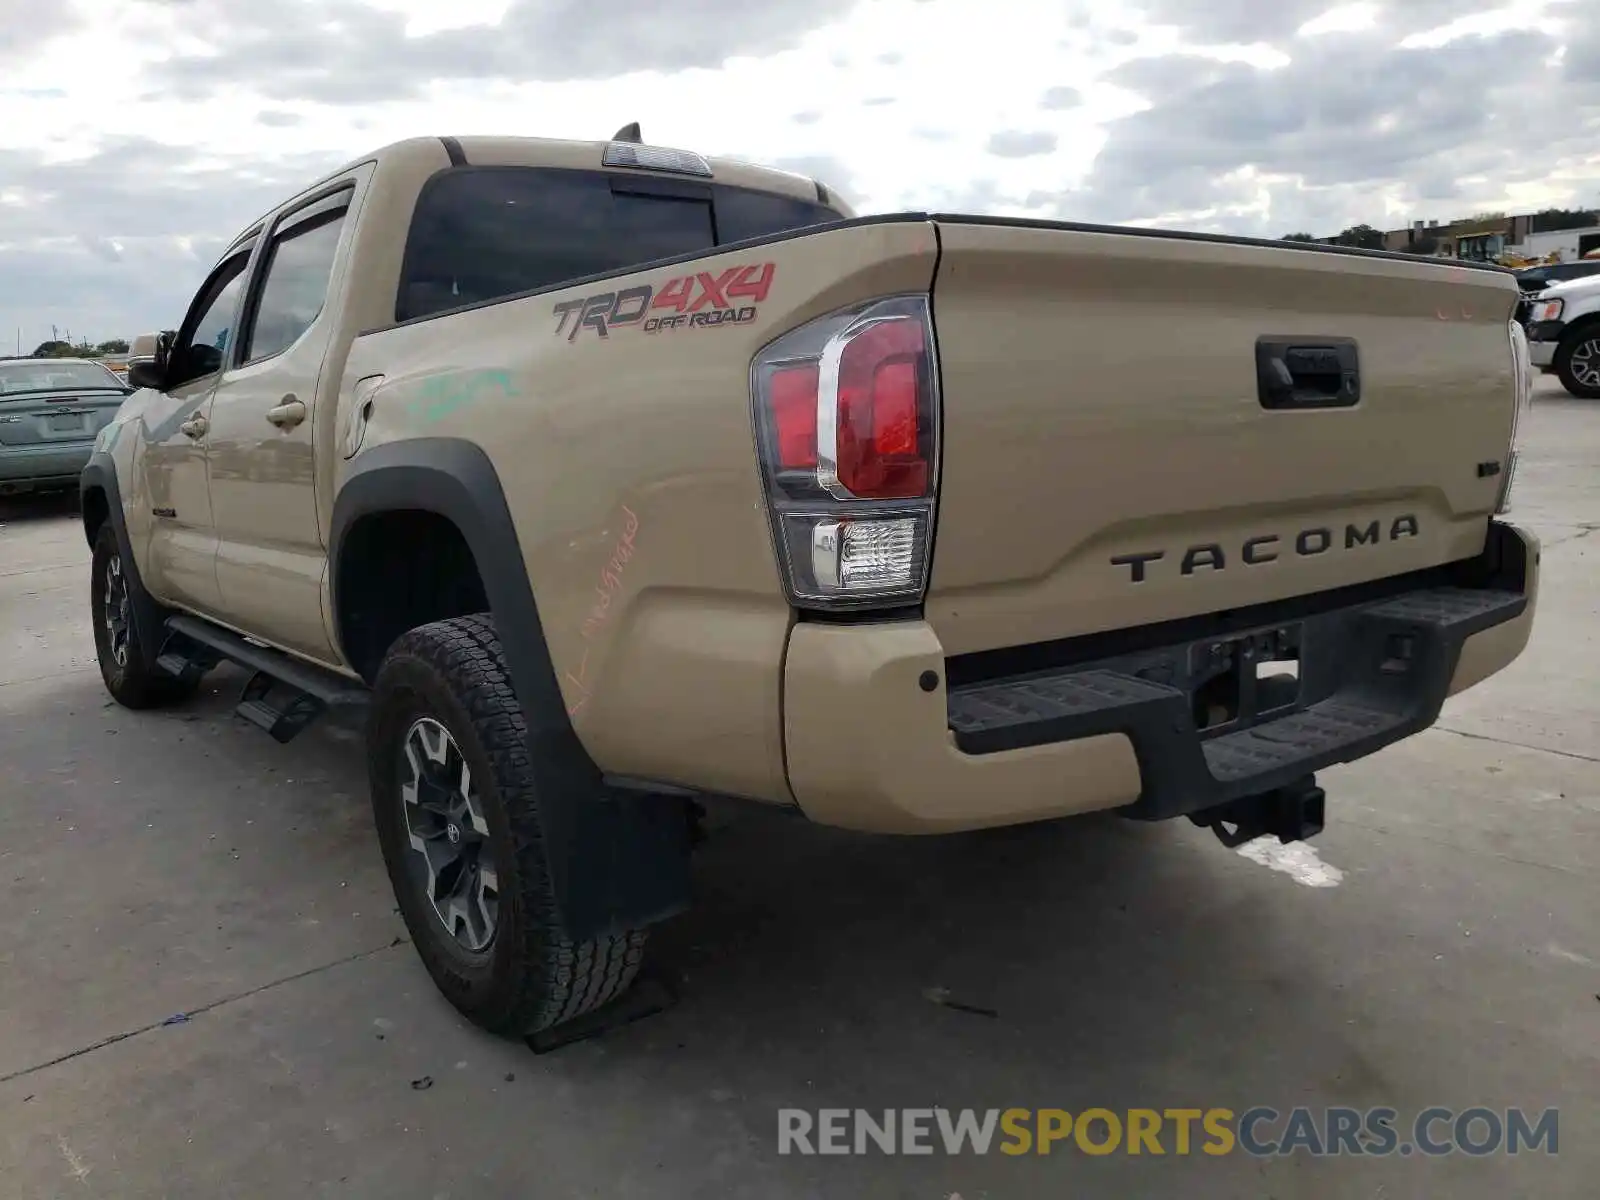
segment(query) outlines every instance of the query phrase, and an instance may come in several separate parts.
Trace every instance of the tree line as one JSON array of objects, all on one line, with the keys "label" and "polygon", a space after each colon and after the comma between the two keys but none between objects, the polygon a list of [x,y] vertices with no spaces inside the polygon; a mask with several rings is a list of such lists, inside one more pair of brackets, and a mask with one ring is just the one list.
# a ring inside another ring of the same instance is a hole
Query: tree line
[{"label": "tree line", "polygon": [[122,339],[111,339],[98,343],[90,343],[86,339],[76,343],[60,339],[51,339],[37,345],[28,357],[37,358],[94,358],[129,353],[129,343]]}]

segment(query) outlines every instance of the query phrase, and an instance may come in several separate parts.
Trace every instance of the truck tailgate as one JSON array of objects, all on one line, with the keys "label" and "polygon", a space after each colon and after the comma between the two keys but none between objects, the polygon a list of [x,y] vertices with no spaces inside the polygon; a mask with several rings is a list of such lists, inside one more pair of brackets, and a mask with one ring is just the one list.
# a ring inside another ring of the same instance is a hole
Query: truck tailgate
[{"label": "truck tailgate", "polygon": [[[933,304],[943,405],[939,506],[926,615],[950,655],[1227,610],[1434,566],[1480,552],[1505,469],[1516,401],[1508,323],[1518,294],[1510,274],[1438,264],[1189,237],[942,217]],[[1358,399],[1342,369],[1357,370]]]}]

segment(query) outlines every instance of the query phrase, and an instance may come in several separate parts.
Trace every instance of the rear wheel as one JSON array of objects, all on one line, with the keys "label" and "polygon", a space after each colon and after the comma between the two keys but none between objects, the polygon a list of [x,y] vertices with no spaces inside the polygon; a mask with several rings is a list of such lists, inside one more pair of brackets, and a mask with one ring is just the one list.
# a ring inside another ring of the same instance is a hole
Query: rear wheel
[{"label": "rear wheel", "polygon": [[117,702],[131,709],[146,709],[176,704],[194,693],[198,681],[184,681],[159,668],[155,662],[156,648],[144,646],[134,616],[136,606],[144,601],[124,561],[115,530],[109,520],[102,523],[94,540],[91,562],[90,604],[98,664],[107,690]]},{"label": "rear wheel", "polygon": [[1573,396],[1591,399],[1600,399],[1600,324],[1591,324],[1567,336],[1558,346],[1554,360],[1555,370],[1564,388]]},{"label": "rear wheel", "polygon": [[470,1021],[497,1034],[518,1036],[540,1031],[600,1006],[628,989],[642,961],[646,930],[636,930],[578,943],[566,937],[559,926],[539,821],[541,799],[534,786],[524,722],[491,618],[482,615],[440,621],[410,631],[389,650],[375,682],[368,742],[371,797],[382,850],[403,918],[434,984]]}]

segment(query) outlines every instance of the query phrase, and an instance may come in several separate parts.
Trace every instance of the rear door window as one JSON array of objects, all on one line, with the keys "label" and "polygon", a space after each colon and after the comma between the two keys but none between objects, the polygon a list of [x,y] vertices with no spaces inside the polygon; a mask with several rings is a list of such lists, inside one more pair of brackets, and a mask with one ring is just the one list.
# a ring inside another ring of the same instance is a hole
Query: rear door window
[{"label": "rear door window", "polygon": [[839,219],[831,209],[762,193],[603,172],[523,167],[462,167],[445,170],[428,181],[419,196],[407,242],[395,312],[397,322],[557,285],[584,277],[620,271],[660,259],[707,252],[717,245]]}]

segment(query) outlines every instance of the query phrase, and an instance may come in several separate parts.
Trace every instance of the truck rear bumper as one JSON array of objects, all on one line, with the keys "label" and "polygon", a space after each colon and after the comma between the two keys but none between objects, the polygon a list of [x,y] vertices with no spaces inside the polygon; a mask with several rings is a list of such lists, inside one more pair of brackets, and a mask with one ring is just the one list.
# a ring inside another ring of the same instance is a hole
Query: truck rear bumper
[{"label": "truck rear bumper", "polygon": [[819,823],[872,831],[906,833],[956,831],[1114,808],[1146,820],[1194,813],[1292,784],[1314,771],[1364,756],[1433,724],[1445,699],[1509,665],[1527,644],[1536,601],[1539,547],[1532,535],[1497,521],[1479,558],[1408,577],[1227,614],[947,660],[931,627],[919,621],[846,626],[803,622],[792,631],[785,671],[784,726],[790,785],[804,813]]}]

